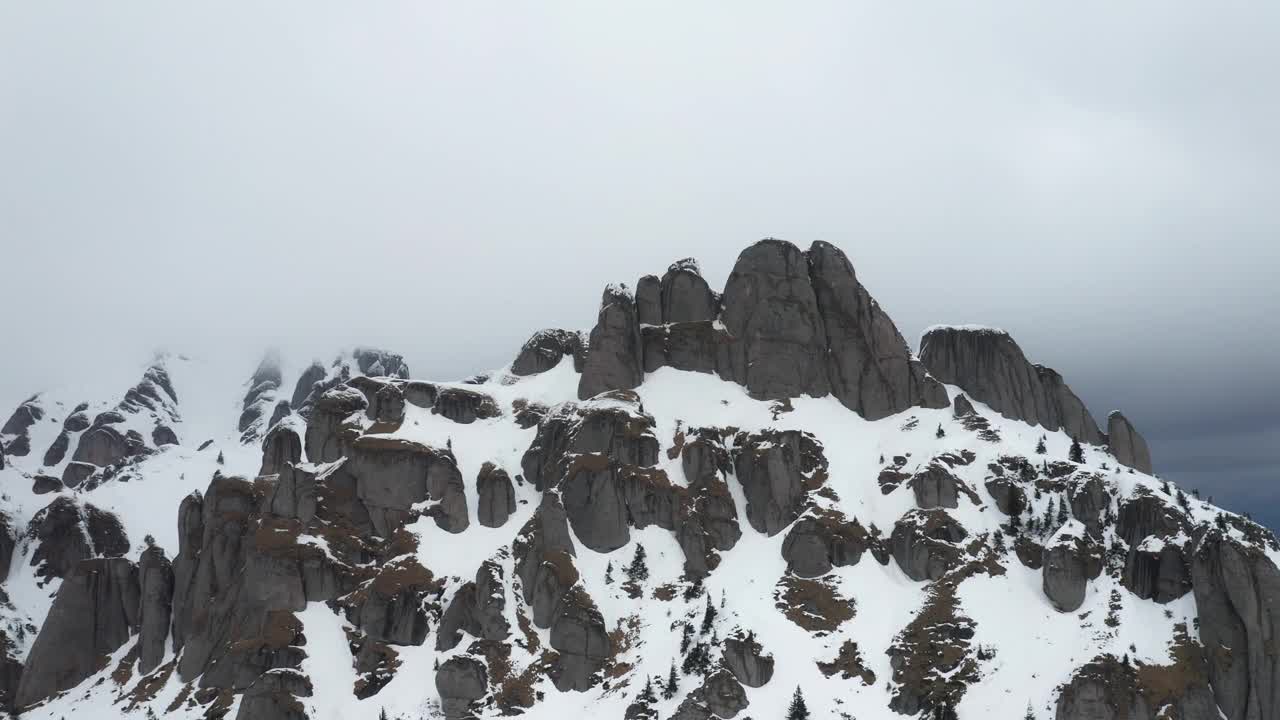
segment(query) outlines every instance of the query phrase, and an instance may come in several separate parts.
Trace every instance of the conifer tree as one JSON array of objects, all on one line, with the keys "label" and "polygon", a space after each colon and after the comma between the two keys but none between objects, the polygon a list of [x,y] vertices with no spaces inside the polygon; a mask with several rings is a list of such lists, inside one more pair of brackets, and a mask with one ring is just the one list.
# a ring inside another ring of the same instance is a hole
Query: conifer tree
[{"label": "conifer tree", "polygon": [[941,424],[939,424],[935,434],[936,438],[941,438],[945,437],[946,433]]},{"label": "conifer tree", "polygon": [[680,649],[681,655],[685,655],[689,650],[693,637],[692,626],[688,623],[682,623],[682,630],[681,645]]},{"label": "conifer tree", "polygon": [[652,685],[652,678],[646,678],[646,683],[637,699],[638,702],[647,705],[651,705],[657,700]]},{"label": "conifer tree", "polygon": [[604,581],[606,585],[611,585],[613,582],[613,570],[612,563],[611,561],[607,564]]},{"label": "conifer tree", "polygon": [[787,712],[786,720],[808,720],[810,715],[803,697],[800,687],[797,686]]},{"label": "conifer tree", "polygon": [[627,579],[634,583],[640,583],[648,579],[649,575],[646,560],[646,553],[643,545],[638,544],[631,564],[626,568]]},{"label": "conifer tree", "polygon": [[1028,702],[1025,714],[1024,715],[1024,720],[1036,720],[1036,716],[1033,710],[1032,706],[1030,702]]},{"label": "conifer tree", "polygon": [[1038,454],[1046,454],[1047,451],[1046,446],[1045,437],[1041,436],[1039,439],[1035,448],[1035,452]]},{"label": "conifer tree", "polygon": [[1079,464],[1084,464],[1084,451],[1078,440],[1073,440],[1072,444],[1069,450],[1069,460]]},{"label": "conifer tree", "polygon": [[717,613],[715,606],[712,603],[710,597],[708,597],[701,626],[701,634],[706,634],[712,629]]},{"label": "conifer tree", "polygon": [[1004,535],[1000,530],[996,530],[993,537],[993,544],[994,548],[997,552],[1004,553],[1006,550]]},{"label": "conifer tree", "polygon": [[662,695],[664,699],[669,700],[675,696],[678,690],[678,673],[674,659],[671,664],[667,681],[662,691]]},{"label": "conifer tree", "polygon": [[1067,507],[1067,502],[1064,500],[1059,503],[1057,515],[1056,519],[1059,526],[1064,525],[1067,521],[1069,519]]}]

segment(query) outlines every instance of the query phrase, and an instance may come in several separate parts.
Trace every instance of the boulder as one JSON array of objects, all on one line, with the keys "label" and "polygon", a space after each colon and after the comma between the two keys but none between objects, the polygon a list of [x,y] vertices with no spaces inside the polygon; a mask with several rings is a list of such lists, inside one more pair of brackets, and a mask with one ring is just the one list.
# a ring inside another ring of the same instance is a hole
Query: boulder
[{"label": "boulder", "polygon": [[47,617],[31,649],[17,691],[15,704],[20,708],[75,686],[104,666],[104,656],[112,653],[128,641],[138,622],[140,598],[137,571],[131,562],[122,558],[105,558],[81,561],[67,576],[60,587]]},{"label": "boulder", "polygon": [[598,552],[607,553],[626,544],[630,539],[627,507],[618,478],[620,469],[617,463],[611,463],[607,456],[600,454],[576,455],[566,469],[564,479],[560,485],[564,505],[575,535],[584,545]]},{"label": "boulder", "polygon": [[573,561],[576,553],[565,510],[556,491],[543,494],[541,503],[531,518],[521,530],[513,544],[513,556],[524,602],[531,608],[533,623],[539,627],[548,628],[556,616],[564,596],[580,577]]},{"label": "boulder", "polygon": [[396,384],[386,384],[377,391],[373,405],[373,419],[378,422],[398,425],[403,421],[405,414],[405,400],[403,392]]},{"label": "boulder", "polygon": [[1121,583],[1139,598],[1152,600],[1162,605],[1182,597],[1191,590],[1190,572],[1184,549],[1173,540],[1151,535],[1127,554]]},{"label": "boulder", "polygon": [[439,389],[435,384],[421,381],[410,381],[403,384],[401,388],[407,402],[421,408],[428,409],[434,405]]},{"label": "boulder", "polygon": [[439,591],[441,586],[428,570],[412,559],[401,558],[394,563],[384,566],[373,580],[351,595],[343,599],[348,620],[363,631],[369,639],[393,645],[422,645],[430,628],[430,618],[423,600]]},{"label": "boulder", "polygon": [[502,526],[516,509],[515,493],[511,480],[506,471],[486,461],[476,478],[478,499],[478,520],[482,526],[496,528]]},{"label": "boulder", "polygon": [[762,647],[752,633],[725,638],[722,647],[722,654],[726,666],[740,682],[748,687],[759,688],[768,683],[772,677],[774,669],[774,660],[772,655],[764,652]]},{"label": "boulder", "polygon": [[486,667],[480,660],[467,656],[455,656],[441,663],[435,677],[436,688],[441,701],[441,708],[447,720],[459,720],[472,717],[472,704],[486,695],[488,691],[488,675]]},{"label": "boulder", "polygon": [[996,503],[997,508],[1006,515],[1011,516],[1020,515],[1027,507],[1026,493],[1020,486],[1008,477],[1001,476],[989,477],[985,482],[985,487]]},{"label": "boulder", "polygon": [[1186,652],[1190,657],[1181,658],[1177,666],[1151,666],[1126,662],[1109,655],[1096,658],[1074,672],[1070,681],[1059,687],[1059,695],[1056,703],[1055,720],[1162,720],[1166,718],[1221,718],[1204,674],[1204,658],[1200,652]]},{"label": "boulder", "polygon": [[497,641],[506,639],[510,633],[510,628],[505,616],[505,595],[502,566],[493,561],[485,561],[478,570],[474,582],[466,583],[457,591],[441,619],[437,634],[436,650],[445,651],[453,649],[461,640],[461,630],[478,639]]},{"label": "boulder", "polygon": [[809,433],[793,430],[782,431],[767,430],[749,435],[742,435],[737,443],[734,459],[737,480],[742,484],[747,503],[746,512],[749,523],[759,532],[772,536],[780,532],[797,518],[807,497],[806,484],[821,485],[825,478],[827,462],[820,443]]},{"label": "boulder", "polygon": [[718,370],[722,378],[744,385],[751,396],[758,399],[779,399],[808,395],[819,398],[830,392],[827,370],[827,339],[809,271],[809,263],[804,253],[791,243],[767,238],[754,244],[740,254],[728,279],[722,299],[721,321],[729,336],[727,364]]},{"label": "boulder", "polygon": [[1147,474],[1152,474],[1152,466],[1150,452],[1145,440],[1120,411],[1113,411],[1108,417],[1108,426],[1107,435],[1109,444],[1116,460],[1122,464]]},{"label": "boulder", "polygon": [[153,546],[143,552],[138,563],[138,579],[140,592],[139,627],[139,672],[144,675],[158,667],[166,652],[171,618],[174,577],[172,566],[161,547]]},{"label": "boulder", "polygon": [[66,418],[63,425],[63,429],[68,432],[80,432],[90,427],[90,420],[84,409],[88,409],[86,404],[83,409],[77,409]]},{"label": "boulder", "polygon": [[31,557],[31,565],[37,568],[36,575],[46,578],[65,577],[83,560],[97,556],[117,557],[129,552],[129,541],[118,519],[112,514],[87,503],[82,506],[70,497],[64,495],[56,498],[47,506],[35,514],[28,526],[28,532],[38,543]]},{"label": "boulder", "polygon": [[295,698],[300,697],[309,697],[314,693],[310,679],[298,670],[287,668],[276,668],[263,673],[257,677],[244,693],[235,720],[309,720],[304,705]]},{"label": "boulder", "polygon": [[920,360],[931,375],[946,384],[958,385],[974,398],[1006,417],[1042,426],[1051,431],[1061,429],[1075,439],[1092,444],[1102,444],[1104,439],[1100,430],[1079,399],[1054,370],[1030,363],[1021,349],[1006,332],[991,328],[943,326],[929,329],[921,341]]},{"label": "boulder", "polygon": [[814,578],[825,574],[835,567],[843,567],[856,565],[866,550],[875,548],[879,543],[862,526],[856,519],[850,523],[839,511],[827,509],[817,509],[792,525],[783,543],[782,554],[787,561],[789,572],[804,578]]},{"label": "boulder", "polygon": [[[7,579],[18,537],[18,529],[15,525],[13,519],[6,513],[0,512],[0,583]],[[0,680],[3,680],[2,673],[4,667],[0,667]],[[0,688],[4,688],[4,683],[0,681]],[[1,638],[4,631],[0,631]],[[0,707],[4,707],[3,703],[0,703]],[[0,642],[0,647],[5,646]],[[4,665],[0,661],[0,666]]]},{"label": "boulder", "polygon": [[626,287],[621,285],[611,285],[604,291],[596,324],[590,334],[587,353],[578,387],[578,397],[585,400],[606,391],[635,388],[642,382],[644,373],[641,362],[641,340],[634,298]]},{"label": "boulder", "polygon": [[77,487],[95,474],[100,469],[95,465],[83,462],[70,461],[63,470],[62,481],[58,484],[68,487]]},{"label": "boulder", "polygon": [[38,395],[30,398],[21,404],[14,412],[0,429],[0,435],[11,436],[26,435],[30,427],[40,420],[44,418],[45,414],[43,407],[38,403]]},{"label": "boulder", "polygon": [[292,414],[292,406],[288,400],[282,399],[276,402],[269,421],[267,425],[268,430],[274,427],[284,419]]},{"label": "boulder", "polygon": [[819,241],[812,244],[808,252],[810,272],[825,335],[827,371],[832,392],[844,405],[871,421],[902,412],[911,407],[943,408],[948,406],[947,392],[938,381],[931,377],[915,358],[893,322],[857,279],[851,264],[843,252],[831,244]]},{"label": "boulder", "polygon": [[1073,612],[1082,606],[1089,581],[1098,577],[1102,569],[1102,547],[1088,536],[1082,524],[1070,520],[1044,546],[1042,565],[1042,588],[1045,595],[1059,612]]},{"label": "boulder", "polygon": [[1068,500],[1073,516],[1084,524],[1090,535],[1096,538],[1102,535],[1104,514],[1112,501],[1103,477],[1092,473],[1078,473],[1071,481],[1068,491]]},{"label": "boulder", "polygon": [[560,329],[545,329],[535,333],[525,342],[511,367],[511,373],[518,376],[528,376],[544,372],[555,367],[566,357],[573,358],[575,369],[580,372],[586,357],[586,344],[580,332]]},{"label": "boulder", "polygon": [[969,535],[964,528],[941,509],[917,510],[910,511],[897,521],[890,537],[891,554],[904,574],[915,581],[937,580],[960,564],[963,556],[963,548],[958,545]]},{"label": "boulder", "polygon": [[953,405],[953,416],[957,418],[962,418],[972,416],[977,414],[972,404],[962,392],[954,398]]}]

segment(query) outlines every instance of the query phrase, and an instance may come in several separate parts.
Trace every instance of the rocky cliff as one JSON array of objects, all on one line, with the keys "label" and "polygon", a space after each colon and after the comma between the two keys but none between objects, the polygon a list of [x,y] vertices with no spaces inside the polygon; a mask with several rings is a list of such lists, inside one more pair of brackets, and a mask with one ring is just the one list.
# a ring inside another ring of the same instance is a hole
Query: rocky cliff
[{"label": "rocky cliff", "polygon": [[333,718],[604,717],[680,719],[781,717],[797,691],[816,717],[1202,718],[1280,718],[1280,668],[1275,661],[1280,547],[1269,531],[1150,474],[1150,452],[1128,419],[1113,413],[1105,436],[1058,373],[1030,363],[1007,334],[968,327],[930,330],[918,361],[838,248],[765,240],[743,250],[722,291],[712,291],[691,259],[605,292],[591,331],[545,330],[534,334],[508,366],[463,383],[416,379],[394,351],[361,348],[297,365],[277,355],[224,372],[183,357],[157,357],[118,398],[77,398],[47,392],[24,402],[4,425],[0,554],[7,560],[0,614],[0,702],[23,717]]}]

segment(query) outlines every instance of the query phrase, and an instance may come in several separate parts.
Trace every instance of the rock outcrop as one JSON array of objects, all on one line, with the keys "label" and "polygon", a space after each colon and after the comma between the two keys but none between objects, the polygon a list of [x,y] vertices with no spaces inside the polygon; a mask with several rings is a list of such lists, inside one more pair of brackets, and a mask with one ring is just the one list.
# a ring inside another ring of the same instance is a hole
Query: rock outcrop
[{"label": "rock outcrop", "polygon": [[1113,411],[1108,417],[1107,437],[1112,451],[1118,462],[1144,473],[1152,474],[1151,456],[1146,441],[1120,411]]},{"label": "rock outcrop", "polygon": [[810,488],[815,489],[825,483],[827,467],[821,444],[809,433],[794,430],[784,431],[767,430],[751,435],[742,434],[737,441],[734,456],[735,475],[743,489],[747,502],[746,512],[748,521],[757,531],[772,536],[782,531],[798,517]]},{"label": "rock outcrop", "polygon": [[898,520],[890,537],[890,549],[893,557],[901,570],[913,581],[937,580],[959,564],[963,555],[963,548],[959,545],[968,535],[967,531],[942,509],[928,510],[912,510]]},{"label": "rock outcrop", "polygon": [[0,428],[0,448],[6,455],[18,457],[26,456],[30,451],[30,439],[29,430],[31,426],[45,417],[45,411],[36,395],[23,402]]},{"label": "rock outcrop", "polygon": [[1042,563],[1042,591],[1059,612],[1075,612],[1083,603],[1089,581],[1098,577],[1103,567],[1101,547],[1088,536],[1082,524],[1070,520],[1045,544]]},{"label": "rock outcrop", "polygon": [[747,687],[758,688],[768,683],[772,677],[774,670],[774,659],[772,655],[765,653],[762,647],[752,634],[748,634],[725,638],[722,648],[722,653],[725,664],[737,680]]},{"label": "rock outcrop", "polygon": [[139,638],[139,672],[145,675],[158,667],[165,654],[170,630],[174,576],[172,566],[162,548],[153,546],[143,552],[137,567],[140,596],[140,604],[138,616]]},{"label": "rock outcrop", "polygon": [[578,387],[578,397],[585,400],[606,391],[635,388],[642,383],[644,373],[641,363],[641,342],[639,324],[633,296],[625,286],[610,286],[604,291],[596,325],[590,333],[587,353]]},{"label": "rock outcrop", "polygon": [[869,420],[875,420],[901,412],[911,407],[942,408],[948,405],[947,393],[940,383],[930,376],[914,357],[893,322],[857,279],[852,265],[842,251],[830,243],[814,242],[808,252],[811,277],[826,338],[828,371],[832,393],[847,407]]},{"label": "rock outcrop", "polygon": [[48,578],[65,578],[84,560],[98,556],[119,557],[129,551],[129,540],[119,520],[112,514],[87,503],[83,505],[66,495],[56,498],[33,517],[28,526],[28,533],[38,544],[31,556],[31,565],[35,567],[37,576]]},{"label": "rock outcrop", "polygon": [[478,499],[478,521],[482,526],[495,528],[503,526],[516,509],[514,487],[506,471],[489,463],[484,463],[476,479]]},{"label": "rock outcrop", "polygon": [[131,562],[121,557],[80,561],[64,580],[29,655],[16,695],[16,705],[22,707],[73,687],[104,666],[106,658],[126,642],[138,624],[139,594],[137,570]]},{"label": "rock outcrop", "polygon": [[475,658],[464,656],[451,658],[440,665],[435,677],[435,685],[441,700],[441,709],[448,720],[457,720],[473,717],[471,710],[472,704],[487,695],[488,675],[485,665]]},{"label": "rock outcrop", "polygon": [[536,332],[525,342],[511,367],[511,373],[518,376],[528,376],[544,372],[555,367],[566,357],[572,358],[576,372],[582,372],[586,357],[587,343],[579,332],[559,329],[547,329]]},{"label": "rock outcrop", "polygon": [[1061,429],[1075,439],[1095,445],[1104,444],[1105,438],[1083,404],[1055,371],[1028,361],[1021,349],[1006,332],[990,328],[944,326],[928,329],[921,342],[920,360],[932,376],[944,383],[958,385],[974,398],[1008,418],[1020,420],[1054,431]]}]

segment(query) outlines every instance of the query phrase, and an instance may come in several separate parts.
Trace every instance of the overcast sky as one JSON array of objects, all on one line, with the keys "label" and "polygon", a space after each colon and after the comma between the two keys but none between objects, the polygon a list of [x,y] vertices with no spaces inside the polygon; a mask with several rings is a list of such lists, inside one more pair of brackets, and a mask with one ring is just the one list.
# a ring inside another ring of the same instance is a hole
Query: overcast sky
[{"label": "overcast sky", "polygon": [[1008,328],[1032,358],[1060,370],[1099,418],[1121,407],[1150,440],[1158,470],[1280,527],[1280,381],[1277,377],[1280,241],[1280,3],[915,3],[459,2],[86,3],[0,0],[0,416],[34,389],[107,367],[137,366],[157,347],[243,346],[247,375],[267,344],[309,356],[355,341],[403,351],[416,375],[449,378],[503,365],[534,328],[591,325],[602,285],[660,271],[678,257],[697,256],[714,286],[721,286],[741,248],[764,236],[837,243],[912,343],[934,322],[979,322]]}]

